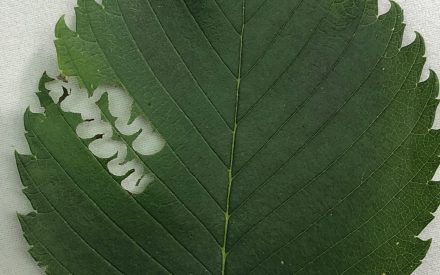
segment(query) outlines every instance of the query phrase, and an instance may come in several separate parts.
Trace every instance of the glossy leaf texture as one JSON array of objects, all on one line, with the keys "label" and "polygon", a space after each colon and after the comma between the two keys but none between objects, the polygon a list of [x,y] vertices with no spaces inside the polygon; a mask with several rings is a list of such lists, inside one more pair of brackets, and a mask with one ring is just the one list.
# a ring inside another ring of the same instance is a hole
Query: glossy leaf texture
[{"label": "glossy leaf texture", "polygon": [[[61,19],[56,28],[56,43],[60,69],[64,75],[77,77],[91,94],[100,85],[109,84],[123,87],[134,100],[133,115],[148,118],[166,142],[164,149],[152,156],[144,156],[131,149],[131,155],[141,160],[155,178],[141,195],[131,194],[120,188],[121,177],[114,177],[105,166],[108,161],[95,157],[88,148],[90,141],[80,139],[74,129],[83,120],[77,115],[63,112],[50,98],[44,84],[51,79],[43,77],[38,95],[45,110],[44,114],[25,113],[25,125],[32,156],[17,155],[17,163],[25,190],[36,212],[19,217],[33,256],[51,274],[350,274],[411,274],[425,256],[430,243],[416,237],[432,218],[439,203],[439,185],[431,180],[439,164],[439,131],[431,129],[437,104],[438,82],[433,71],[426,81],[420,82],[425,50],[420,34],[410,45],[402,47],[403,13],[395,3],[385,15],[378,16],[377,3],[372,0],[104,0],[99,4],[93,0],[79,0],[76,10],[76,29],[71,31]],[[113,124],[114,138],[131,145],[134,137],[122,134],[115,126],[105,95],[99,102],[103,118]]]}]

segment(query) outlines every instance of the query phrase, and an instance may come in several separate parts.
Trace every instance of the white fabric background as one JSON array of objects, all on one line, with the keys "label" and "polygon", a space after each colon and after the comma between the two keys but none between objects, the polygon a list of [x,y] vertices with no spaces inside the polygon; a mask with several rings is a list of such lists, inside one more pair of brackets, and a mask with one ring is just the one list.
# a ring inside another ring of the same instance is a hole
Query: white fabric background
[{"label": "white fabric background", "polygon": [[[30,204],[22,193],[21,186],[13,155],[14,150],[24,153],[30,152],[23,135],[24,131],[22,114],[29,105],[33,110],[38,109],[38,103],[35,94],[39,78],[45,69],[51,75],[58,75],[57,70],[55,50],[53,44],[53,33],[54,25],[61,15],[66,14],[67,21],[73,22],[73,8],[75,4],[75,0],[0,0],[0,275],[30,275],[43,273],[27,252],[28,245],[22,236],[22,232],[15,213],[28,213],[31,209]],[[405,9],[405,20],[408,26],[405,40],[408,44],[414,37],[414,30],[419,31],[425,39],[427,46],[427,68],[432,68],[440,74],[440,3],[436,0],[398,0],[397,2]],[[436,219],[427,227],[421,235],[423,239],[433,238],[432,246],[421,266],[415,273],[421,275],[440,275],[440,210]],[[386,10],[387,4],[384,0],[381,4],[382,11]],[[434,124],[440,126],[440,118]]]}]

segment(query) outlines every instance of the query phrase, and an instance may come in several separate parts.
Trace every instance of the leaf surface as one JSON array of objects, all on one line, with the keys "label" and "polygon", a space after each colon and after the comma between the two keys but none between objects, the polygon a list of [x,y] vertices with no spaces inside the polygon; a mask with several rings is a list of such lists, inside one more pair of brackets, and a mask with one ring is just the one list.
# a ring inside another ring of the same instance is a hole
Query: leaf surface
[{"label": "leaf surface", "polygon": [[423,40],[419,35],[410,45],[402,47],[403,13],[395,3],[385,15],[378,16],[377,3],[372,0],[269,1],[263,0],[103,0],[102,6],[93,0],[79,0],[76,10],[76,31],[70,30],[62,18],[56,26],[56,43],[60,69],[64,75],[77,77],[91,94],[99,85],[110,84],[123,87],[134,100],[132,115],[148,118],[167,143],[157,155],[141,155],[131,146],[136,136],[126,136],[119,131],[109,110],[106,95],[99,102],[103,118],[112,124],[115,138],[128,146],[130,157],[140,160],[156,179],[140,194],[131,194],[120,188],[122,177],[113,176],[106,167],[108,159],[99,159],[87,149],[92,140],[81,140],[74,130],[82,120],[78,115],[64,112],[49,96],[44,84],[51,79],[43,75],[38,95],[45,110],[44,115],[26,111],[25,124],[32,156],[17,155],[17,163],[27,195],[36,211],[20,218],[32,255],[51,274],[248,274],[409,274],[420,264],[430,244],[415,237],[428,223],[439,204],[439,185],[430,181],[438,165],[439,133],[431,128],[437,103],[438,81],[433,71],[425,82],[419,82],[425,60]]}]

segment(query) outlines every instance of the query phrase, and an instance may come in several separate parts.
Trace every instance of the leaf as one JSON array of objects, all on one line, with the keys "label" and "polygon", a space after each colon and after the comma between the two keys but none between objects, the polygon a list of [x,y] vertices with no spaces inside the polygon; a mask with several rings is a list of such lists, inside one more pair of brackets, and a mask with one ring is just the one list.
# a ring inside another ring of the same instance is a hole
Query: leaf
[{"label": "leaf", "polygon": [[76,12],[76,31],[71,31],[61,19],[56,28],[58,59],[63,75],[77,77],[90,93],[102,84],[119,85],[134,98],[133,117],[147,117],[167,143],[163,150],[152,156],[144,156],[132,149],[133,138],[124,135],[116,129],[105,96],[99,103],[105,119],[113,124],[114,138],[124,142],[131,148],[131,156],[143,162],[156,179],[140,194],[130,194],[120,187],[121,178],[113,176],[105,166],[108,161],[95,157],[88,148],[89,140],[81,140],[74,131],[82,119],[77,115],[63,112],[50,98],[44,84],[50,79],[43,76],[38,95],[45,110],[44,114],[25,113],[25,123],[32,156],[17,155],[17,163],[27,195],[37,212],[19,217],[26,237],[32,246],[31,253],[48,274],[201,274],[409,274],[421,263],[431,242],[415,238],[433,217],[431,213],[439,206],[439,185],[430,181],[439,163],[439,131],[430,129],[437,104],[438,82],[433,71],[425,82],[418,83],[424,63],[424,44],[419,34],[409,46],[401,47],[404,28],[402,10],[394,3],[386,14],[378,16],[376,0],[269,1],[194,0],[104,0],[102,5],[92,0],[79,0]]}]

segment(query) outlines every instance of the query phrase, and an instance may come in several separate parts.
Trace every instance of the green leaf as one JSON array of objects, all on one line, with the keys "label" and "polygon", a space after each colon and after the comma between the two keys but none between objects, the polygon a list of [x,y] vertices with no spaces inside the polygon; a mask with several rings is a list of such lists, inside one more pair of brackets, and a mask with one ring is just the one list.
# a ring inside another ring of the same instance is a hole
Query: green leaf
[{"label": "green leaf", "polygon": [[102,5],[92,0],[79,0],[76,10],[76,31],[70,30],[61,18],[56,28],[59,65],[64,75],[77,77],[90,94],[102,84],[116,85],[126,90],[134,100],[133,115],[148,118],[167,143],[156,155],[144,156],[132,148],[133,136],[125,136],[116,128],[105,97],[101,99],[102,117],[113,125],[113,138],[127,144],[130,157],[142,163],[155,178],[141,194],[131,194],[119,186],[122,178],[113,176],[106,167],[108,161],[95,157],[87,147],[92,140],[81,140],[74,130],[82,120],[78,115],[63,112],[49,97],[45,85],[50,78],[43,76],[38,95],[45,110],[44,114],[25,113],[25,125],[32,156],[17,155],[17,163],[27,195],[36,211],[20,218],[26,238],[32,246],[31,253],[48,274],[201,274],[409,274],[420,264],[430,244],[416,237],[433,217],[431,213],[439,206],[440,188],[431,179],[439,163],[439,131],[430,129],[437,104],[438,82],[433,71],[425,82],[419,82],[425,60],[423,40],[419,35],[409,46],[401,47],[404,28],[402,11],[395,3],[386,14],[378,16],[376,0],[278,0],[104,0]]}]

